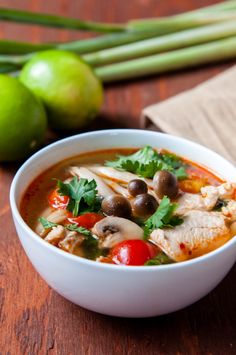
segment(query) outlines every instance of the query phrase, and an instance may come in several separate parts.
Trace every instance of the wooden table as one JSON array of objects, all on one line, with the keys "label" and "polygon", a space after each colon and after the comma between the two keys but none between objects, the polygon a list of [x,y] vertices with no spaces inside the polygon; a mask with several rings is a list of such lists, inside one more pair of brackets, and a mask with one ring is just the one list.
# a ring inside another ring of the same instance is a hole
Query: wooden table
[{"label": "wooden table", "polygon": [[[134,355],[143,354],[236,354],[236,271],[235,267],[220,285],[201,301],[186,309],[170,315],[149,319],[119,319],[92,313],[68,302],[48,287],[35,271],[28,260],[18,240],[12,221],[8,199],[10,184],[18,166],[11,164],[0,165],[0,247],[1,251],[0,268],[0,318],[1,322],[0,341],[0,354],[55,354],[59,355],[80,354],[101,355],[124,354]],[[139,127],[139,117],[141,109],[149,104],[163,100],[177,93],[190,88],[226,68],[230,64],[222,64],[208,67],[121,84],[107,87],[103,113],[97,122],[97,127]],[[72,1],[62,0],[54,1],[0,0],[0,6],[6,6],[65,15],[100,21],[125,21],[131,18],[166,15],[213,3],[213,0],[135,0],[131,1],[119,0],[82,0]],[[74,31],[60,30],[9,24],[0,24],[0,37],[22,40],[46,41],[65,40],[78,38],[78,34]]]}]

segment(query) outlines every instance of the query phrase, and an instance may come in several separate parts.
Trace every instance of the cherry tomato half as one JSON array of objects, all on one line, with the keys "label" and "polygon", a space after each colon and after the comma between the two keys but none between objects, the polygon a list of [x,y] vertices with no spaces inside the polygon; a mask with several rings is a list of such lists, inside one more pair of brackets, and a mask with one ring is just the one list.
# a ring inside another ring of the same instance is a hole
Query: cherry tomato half
[{"label": "cherry tomato half", "polygon": [[87,213],[86,213],[77,217],[74,217],[71,215],[67,218],[69,222],[73,224],[77,224],[77,225],[85,228],[88,229],[92,228],[97,222],[104,218],[104,216],[100,214],[91,212]]},{"label": "cherry tomato half", "polygon": [[151,244],[142,240],[127,240],[117,244],[112,250],[111,253],[112,259],[115,264],[128,265],[144,265],[146,261],[147,261],[155,256],[158,252],[158,248]]},{"label": "cherry tomato half", "polygon": [[67,206],[69,202],[69,197],[67,196],[63,196],[59,194],[57,188],[50,193],[48,197],[48,201],[51,207],[55,208],[56,209],[65,209]]}]

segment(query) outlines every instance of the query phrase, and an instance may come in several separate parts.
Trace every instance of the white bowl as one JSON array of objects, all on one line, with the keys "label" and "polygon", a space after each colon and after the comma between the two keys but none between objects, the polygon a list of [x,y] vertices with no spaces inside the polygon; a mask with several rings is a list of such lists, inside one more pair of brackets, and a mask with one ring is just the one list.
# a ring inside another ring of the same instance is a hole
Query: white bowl
[{"label": "white bowl", "polygon": [[207,294],[223,279],[235,262],[236,258],[236,236],[220,248],[208,254],[186,262],[168,265],[147,267],[143,266],[121,266],[95,262],[69,254],[47,243],[32,231],[23,220],[19,212],[19,207],[22,196],[29,185],[38,175],[51,166],[64,159],[84,152],[117,147],[141,147],[147,144],[152,146],[165,148],[207,166],[229,180],[234,180],[236,176],[236,169],[226,160],[214,152],[195,143],[176,137],[160,133],[138,130],[109,130],[82,134],[61,140],[39,151],[23,164],[17,173],[12,183],[10,195],[10,203],[16,228],[21,242],[30,260],[43,279],[56,291],[70,301],[85,308],[107,315],[127,317],[146,317],[166,314],[183,308],[195,302]]}]

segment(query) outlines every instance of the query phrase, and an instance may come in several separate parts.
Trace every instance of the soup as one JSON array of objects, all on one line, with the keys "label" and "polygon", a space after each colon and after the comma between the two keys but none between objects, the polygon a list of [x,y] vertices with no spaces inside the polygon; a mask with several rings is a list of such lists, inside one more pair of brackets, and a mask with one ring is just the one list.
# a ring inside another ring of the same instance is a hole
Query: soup
[{"label": "soup", "polygon": [[138,149],[115,149],[91,152],[68,159],[50,168],[33,181],[25,193],[21,203],[21,214],[28,225],[45,241],[69,253],[99,262],[124,265],[159,265],[185,261],[202,255],[219,247],[236,234],[236,215],[235,184],[224,181],[210,170],[167,151],[148,146]]}]

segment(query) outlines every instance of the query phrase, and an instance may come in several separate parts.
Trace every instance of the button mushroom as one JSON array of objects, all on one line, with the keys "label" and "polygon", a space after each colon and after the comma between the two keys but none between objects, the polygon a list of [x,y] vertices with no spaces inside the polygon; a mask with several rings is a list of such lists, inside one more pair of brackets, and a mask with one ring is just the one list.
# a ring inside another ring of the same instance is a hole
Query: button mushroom
[{"label": "button mushroom", "polygon": [[143,232],[142,228],[135,223],[129,220],[124,218],[116,217],[109,216],[98,222],[94,226],[92,231],[99,239],[99,246],[102,248],[112,248],[116,244],[124,240],[135,239],[143,239]]}]

